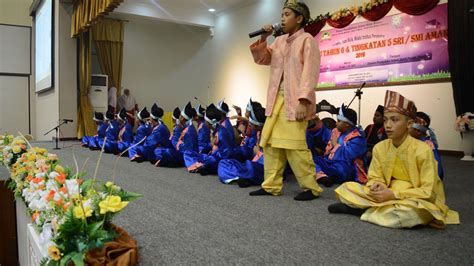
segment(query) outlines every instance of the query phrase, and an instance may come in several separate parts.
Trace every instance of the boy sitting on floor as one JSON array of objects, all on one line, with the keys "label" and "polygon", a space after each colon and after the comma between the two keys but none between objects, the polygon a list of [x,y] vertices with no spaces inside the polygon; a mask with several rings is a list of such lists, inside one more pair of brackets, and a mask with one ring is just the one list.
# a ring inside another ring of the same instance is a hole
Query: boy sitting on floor
[{"label": "boy sitting on floor", "polygon": [[265,110],[258,102],[253,102],[249,112],[249,123],[256,136],[256,140],[252,141],[253,145],[253,159],[249,159],[242,162],[236,159],[225,159],[220,161],[218,167],[218,175],[221,182],[227,184],[235,181],[241,187],[248,187],[254,185],[260,185],[263,181],[264,166],[263,163],[263,151],[259,144],[261,132],[266,119]]},{"label": "boy sitting on floor", "polygon": [[459,216],[457,212],[451,211],[445,203],[444,187],[437,173],[437,166],[431,149],[427,144],[415,139],[408,134],[415,118],[416,110],[415,104],[398,93],[387,90],[385,98],[384,124],[388,139],[377,144],[373,150],[373,156],[368,175],[368,182],[364,185],[354,182],[344,183],[335,190],[336,196],[341,202],[329,206],[328,211],[332,213],[342,213],[360,216],[361,220],[373,223],[382,226],[393,228],[409,228],[419,225],[430,225],[434,227],[441,228],[448,224],[459,224]]},{"label": "boy sitting on floor", "polygon": [[318,156],[313,158],[316,165],[316,176],[317,182],[327,187],[331,187],[335,183],[342,183],[348,181],[356,181],[363,184],[367,181],[364,157],[367,150],[367,144],[362,132],[356,127],[357,115],[355,111],[342,105],[337,116],[337,127],[332,130],[331,134],[331,138],[326,147],[324,156]]}]

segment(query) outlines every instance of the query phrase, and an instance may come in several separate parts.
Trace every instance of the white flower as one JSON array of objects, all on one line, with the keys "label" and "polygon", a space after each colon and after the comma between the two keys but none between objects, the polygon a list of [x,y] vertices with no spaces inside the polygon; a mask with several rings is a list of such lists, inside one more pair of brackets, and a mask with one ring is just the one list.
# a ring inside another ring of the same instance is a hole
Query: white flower
[{"label": "white flower", "polygon": [[54,171],[52,171],[49,175],[49,177],[53,179],[58,176],[60,175],[60,174]]},{"label": "white flower", "polygon": [[61,195],[60,193],[55,193],[53,197],[53,200],[56,202],[60,200],[62,196]]},{"label": "white flower", "polygon": [[78,181],[75,179],[70,179],[65,181],[65,184],[68,192],[71,196],[79,194],[79,188]]},{"label": "white flower", "polygon": [[42,198],[34,198],[29,204],[29,208],[33,210],[39,210],[37,211],[45,210],[47,206],[47,202]]},{"label": "white flower", "polygon": [[42,246],[46,245],[50,242],[53,235],[53,231],[52,226],[50,223],[45,223],[43,226],[41,234],[39,236],[39,241]]},{"label": "white flower", "polygon": [[54,179],[49,179],[46,184],[46,189],[48,190],[52,190],[57,191],[58,189],[58,188]]},{"label": "white flower", "polygon": [[84,208],[88,207],[92,207],[91,204],[92,206],[92,201],[93,200],[89,199],[84,202],[83,203]]},{"label": "white flower", "polygon": [[34,175],[36,176],[34,177],[39,178],[44,178],[46,175],[46,173],[38,173]]}]

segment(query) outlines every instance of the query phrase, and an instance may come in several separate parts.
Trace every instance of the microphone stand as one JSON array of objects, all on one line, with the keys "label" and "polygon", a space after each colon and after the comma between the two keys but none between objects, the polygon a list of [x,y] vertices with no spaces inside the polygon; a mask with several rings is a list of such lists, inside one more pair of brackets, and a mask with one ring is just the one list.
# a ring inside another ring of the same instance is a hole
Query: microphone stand
[{"label": "microphone stand", "polygon": [[59,150],[60,148],[58,147],[59,135],[59,130],[60,126],[64,125],[62,124],[67,124],[68,122],[64,120],[55,127],[50,130],[43,135],[46,135],[53,131],[54,130],[56,131],[55,135],[56,133],[55,144],[56,144],[54,150]]},{"label": "microphone stand", "polygon": [[364,82],[355,92],[355,94],[351,101],[348,105],[347,107],[349,107],[355,99],[357,96],[358,100],[358,126],[361,126],[360,122],[361,116],[361,99],[362,93],[363,95],[362,89],[365,85],[366,83]]}]

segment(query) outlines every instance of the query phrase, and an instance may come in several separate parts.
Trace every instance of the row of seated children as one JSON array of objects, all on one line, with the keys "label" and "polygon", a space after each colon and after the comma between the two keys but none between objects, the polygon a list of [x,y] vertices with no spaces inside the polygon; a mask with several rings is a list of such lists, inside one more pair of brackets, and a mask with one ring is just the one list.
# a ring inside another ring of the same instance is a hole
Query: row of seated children
[{"label": "row of seated children", "polygon": [[[162,121],[163,109],[154,104],[150,114],[145,107],[137,115],[139,123],[137,133],[133,137],[132,126],[127,121],[128,114],[122,109],[115,120],[112,113],[108,112],[104,117],[99,113],[94,113],[94,120],[98,122],[98,135],[83,138],[83,145],[95,150],[103,146],[105,152],[118,154],[124,152],[133,162],[149,161],[159,167],[186,167],[189,172],[204,175],[217,173],[224,184],[236,181],[242,186],[257,185],[262,182],[263,166],[263,153],[258,145],[260,132],[265,118],[264,109],[260,103],[250,100],[246,108],[245,117],[239,117],[236,127],[244,135],[240,145],[235,145],[235,132],[227,115],[229,111],[228,105],[222,101],[205,109],[201,105],[194,109],[189,102],[182,110],[176,108],[173,113],[174,128],[172,135]],[[386,135],[380,117],[383,117],[383,106],[379,106],[374,115],[374,124],[368,126],[364,133],[356,125],[357,113],[343,105],[339,110],[336,127],[332,129],[315,115],[314,119],[310,121],[307,132],[307,143],[313,154],[313,159],[316,165],[316,178],[319,183],[327,187],[348,181],[356,181],[363,184],[367,182],[366,171],[372,148],[379,142],[385,139]],[[429,137],[435,135],[429,128],[430,118],[425,114],[419,111],[417,121],[410,130],[411,135],[429,143],[438,162],[439,176],[444,177],[436,142]],[[250,172],[242,171],[243,162]],[[252,182],[245,182],[251,178]]]},{"label": "row of seated children", "polygon": [[[344,106],[339,109],[336,126],[332,129],[316,116],[308,125],[307,140],[316,164],[315,177],[319,183],[328,186],[338,183],[344,183],[335,190],[339,203],[332,204],[327,209],[332,213],[343,213],[357,215],[363,220],[389,227],[410,227],[421,224],[429,224],[440,228],[451,223],[459,223],[459,216],[444,204],[444,189],[441,181],[442,173],[435,135],[429,127],[430,119],[425,113],[417,112],[414,104],[398,94],[388,91],[385,102],[385,109],[379,106],[374,117],[374,125],[367,126],[365,132],[356,127],[357,115],[355,111]],[[173,135],[162,122],[163,110],[154,104],[149,114],[145,107],[137,115],[140,124],[134,137],[131,131],[131,125],[127,125],[127,113],[122,109],[116,121],[111,113],[104,115],[95,112],[94,119],[98,124],[98,135],[83,138],[83,145],[96,150],[103,146],[105,151],[118,154],[128,152],[129,159],[139,162],[147,160],[160,167],[172,167],[185,166],[190,173],[218,174],[220,181],[227,184],[235,182],[242,187],[261,184],[264,177],[263,153],[258,144],[261,132],[265,122],[265,110],[259,103],[251,101],[247,105],[245,118],[241,116],[236,126],[244,135],[241,145],[235,145],[235,132],[227,116],[230,108],[222,101],[216,105],[212,104],[205,109],[200,106],[194,110],[189,102],[183,110],[175,109],[173,113],[174,122]],[[372,163],[367,174],[365,163],[370,151]],[[379,116],[385,117],[381,126]]]},{"label": "row of seated children", "polygon": [[111,112],[106,112],[105,119],[102,113],[95,113],[93,119],[97,122],[98,134],[94,136],[87,136],[82,139],[82,145],[98,151],[103,146],[105,152],[128,156],[131,161],[140,162],[149,161],[158,167],[186,167],[189,172],[204,175],[221,173],[221,182],[228,183],[239,180],[233,173],[238,173],[246,165],[237,165],[241,163],[256,166],[248,169],[247,174],[241,175],[241,179],[245,179],[249,182],[241,181],[242,185],[259,185],[263,177],[263,162],[261,158],[261,151],[258,147],[259,131],[262,127],[265,120],[265,111],[261,104],[250,100],[246,108],[246,121],[239,122],[244,134],[240,145],[236,145],[235,131],[227,115],[230,111],[228,106],[223,100],[216,105],[212,104],[205,109],[201,106],[193,108],[189,102],[181,111],[178,107],[173,112],[173,120],[174,124],[172,135],[161,119],[164,113],[162,108],[154,104],[149,113],[145,107],[136,114],[139,122],[136,134],[132,134],[132,125],[128,124],[126,111],[121,109],[116,120]]}]

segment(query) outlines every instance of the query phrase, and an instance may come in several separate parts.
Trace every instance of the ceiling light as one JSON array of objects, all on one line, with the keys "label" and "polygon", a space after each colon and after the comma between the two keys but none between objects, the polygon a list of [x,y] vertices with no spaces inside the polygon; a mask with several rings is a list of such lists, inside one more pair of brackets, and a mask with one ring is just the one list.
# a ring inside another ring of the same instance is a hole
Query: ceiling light
[{"label": "ceiling light", "polygon": [[213,12],[217,11],[213,8],[208,9],[209,12]]}]

